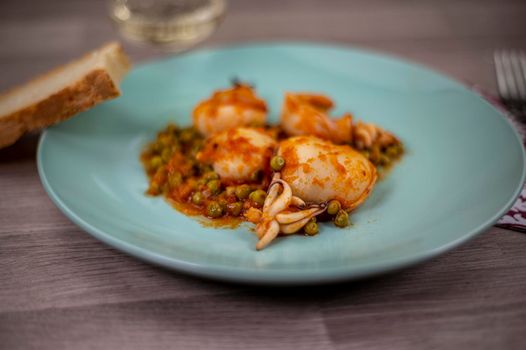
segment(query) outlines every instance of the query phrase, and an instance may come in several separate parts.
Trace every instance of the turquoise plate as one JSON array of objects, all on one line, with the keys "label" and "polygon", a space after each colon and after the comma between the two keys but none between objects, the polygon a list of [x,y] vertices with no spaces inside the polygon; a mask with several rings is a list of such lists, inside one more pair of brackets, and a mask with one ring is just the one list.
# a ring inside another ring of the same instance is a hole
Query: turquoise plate
[{"label": "turquoise plate", "polygon": [[[266,284],[308,284],[353,279],[388,271],[417,263],[450,250],[491,226],[512,204],[519,193],[525,178],[524,151],[517,133],[496,109],[459,83],[425,68],[390,57],[362,50],[314,44],[272,43],[199,51],[136,67],[122,84],[123,95],[44,132],[38,148],[38,168],[43,185],[50,197],[65,215],[96,238],[131,255],[175,270],[218,279]],[[140,150],[169,121],[189,126],[192,107],[216,89],[226,87],[233,76],[255,84],[259,93],[269,104],[271,122],[277,122],[284,91],[318,91],[333,97],[337,103],[336,114],[351,110],[357,119],[376,123],[400,136],[407,148],[407,155],[388,177],[377,185],[368,201],[352,215],[353,226],[344,230],[324,223],[316,237],[295,236],[280,238],[261,253],[255,250],[256,239],[247,223],[234,230],[203,227],[199,222],[172,209],[163,199],[146,197],[147,179],[139,161]]]}]

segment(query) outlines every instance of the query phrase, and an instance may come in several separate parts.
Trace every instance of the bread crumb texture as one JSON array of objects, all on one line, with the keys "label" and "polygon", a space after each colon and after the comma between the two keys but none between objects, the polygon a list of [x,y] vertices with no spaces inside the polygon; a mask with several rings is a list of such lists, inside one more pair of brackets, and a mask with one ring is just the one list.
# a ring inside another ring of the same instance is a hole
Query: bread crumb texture
[{"label": "bread crumb texture", "polygon": [[[46,97],[37,101],[32,101],[26,105],[6,115],[0,116],[0,149],[16,142],[25,132],[46,127],[58,123],[92,107],[105,100],[114,98],[120,95],[118,84],[112,77],[106,66],[109,65],[97,65],[78,80],[55,91]],[[111,65],[120,64],[119,71],[124,72],[129,71],[129,62],[120,45],[112,43],[101,48],[101,50],[113,47],[118,56],[116,61]],[[25,87],[21,86],[0,97],[0,103],[4,103],[7,98],[17,98],[17,92]],[[34,80],[41,80],[53,74],[67,74],[68,66],[61,69],[55,70]],[[33,83],[28,81],[27,86]]]}]

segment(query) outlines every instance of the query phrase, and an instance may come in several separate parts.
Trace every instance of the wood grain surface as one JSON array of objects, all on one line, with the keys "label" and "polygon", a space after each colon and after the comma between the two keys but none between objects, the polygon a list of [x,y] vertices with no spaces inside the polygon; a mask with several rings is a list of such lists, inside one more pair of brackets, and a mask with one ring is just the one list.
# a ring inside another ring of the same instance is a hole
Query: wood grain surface
[{"label": "wood grain surface", "polygon": [[[422,265],[385,276],[358,282],[316,287],[275,289],[211,282],[154,267],[127,256],[93,239],[64,217],[45,194],[37,174],[35,153],[38,134],[31,134],[0,153],[0,349],[416,349],[526,349],[526,234],[495,228],[457,249]],[[420,62],[461,80],[478,84],[493,93],[496,87],[492,63],[492,51],[497,48],[526,48],[526,1],[431,0],[247,1],[230,1],[228,15],[219,30],[203,46],[252,41],[297,39],[357,45],[387,52]],[[37,1],[23,0],[1,0],[0,5],[0,90],[10,87],[118,36],[107,18],[106,1],[60,0]],[[163,56],[158,50],[124,44],[136,63]]]}]

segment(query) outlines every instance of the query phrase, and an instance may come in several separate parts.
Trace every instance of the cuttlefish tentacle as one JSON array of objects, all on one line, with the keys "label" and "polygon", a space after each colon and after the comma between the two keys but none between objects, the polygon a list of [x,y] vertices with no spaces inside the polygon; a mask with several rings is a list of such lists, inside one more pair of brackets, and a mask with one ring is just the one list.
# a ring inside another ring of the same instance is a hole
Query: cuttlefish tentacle
[{"label": "cuttlefish tentacle", "polygon": [[269,227],[270,223],[273,220],[271,219],[261,219],[261,221],[257,224],[256,229],[256,234],[259,239],[261,239],[265,234]]},{"label": "cuttlefish tentacle", "polygon": [[280,231],[280,226],[275,219],[268,222],[268,228],[266,229],[264,234],[260,239],[256,245],[256,250],[260,250],[264,248],[271,242],[276,238]]},{"label": "cuttlefish tentacle", "polygon": [[306,203],[300,198],[296,196],[292,196],[291,201],[291,205],[292,205],[301,209],[305,207],[306,205]]},{"label": "cuttlefish tentacle", "polygon": [[326,202],[319,205],[314,205],[306,209],[294,212],[285,210],[291,205],[302,208],[306,207],[305,202],[300,198],[292,195],[292,191],[288,183],[280,179],[279,173],[276,173],[269,187],[268,194],[263,207],[261,220],[256,227],[256,232],[259,240],[256,246],[257,251],[263,249],[275,239],[279,233],[288,234],[294,233],[298,231],[313,218],[326,210]]},{"label": "cuttlefish tentacle", "polygon": [[279,224],[290,224],[296,222],[305,218],[311,218],[314,213],[318,212],[320,208],[318,207],[314,207],[300,211],[294,212],[282,212],[277,214],[276,216],[276,220],[277,220]]},{"label": "cuttlefish tentacle", "polygon": [[308,223],[311,218],[309,217],[308,217],[303,219],[296,222],[290,223],[291,224],[280,225],[280,232],[281,232],[286,235],[295,233]]},{"label": "cuttlefish tentacle", "polygon": [[285,209],[290,205],[292,197],[292,191],[287,183],[281,180],[280,179],[280,173],[275,173],[272,182],[269,187],[268,193],[263,206],[262,214],[262,218],[256,227],[256,233],[259,239],[260,239],[256,247],[258,250],[263,248],[269,244],[279,233],[279,223],[274,219],[277,214]]},{"label": "cuttlefish tentacle", "polygon": [[282,191],[280,195],[274,200],[272,204],[269,205],[268,210],[265,214],[269,217],[273,218],[279,213],[289,207],[292,197],[292,191],[289,185],[285,181],[281,180],[277,180],[274,182],[282,185]]},{"label": "cuttlefish tentacle", "polygon": [[[276,227],[272,222],[275,216],[270,210],[274,203],[278,200],[278,195],[280,198],[280,187],[284,185],[280,181],[280,172],[275,172],[270,185],[269,186],[268,193],[263,205],[262,212],[262,216],[259,223],[256,227],[256,234],[261,240],[263,236],[265,236],[268,231]],[[278,226],[278,234],[279,232],[279,224]]]},{"label": "cuttlefish tentacle", "polygon": [[280,188],[279,184],[277,182],[273,182],[270,186],[268,192],[268,193],[263,206],[263,213],[268,213],[270,207],[275,201],[279,194]]},{"label": "cuttlefish tentacle", "polygon": [[326,206],[322,208],[317,208],[317,210],[313,212],[309,215],[295,222],[294,222],[287,224],[281,224],[280,227],[280,231],[284,234],[290,234],[294,233],[298,231],[303,227],[314,217],[322,213],[326,210]]}]

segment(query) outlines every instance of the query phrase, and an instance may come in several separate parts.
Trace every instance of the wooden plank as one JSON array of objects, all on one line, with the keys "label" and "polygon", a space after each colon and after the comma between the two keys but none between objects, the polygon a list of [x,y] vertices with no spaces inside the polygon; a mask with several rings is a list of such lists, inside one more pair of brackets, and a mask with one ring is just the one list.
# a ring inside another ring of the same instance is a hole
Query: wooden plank
[{"label": "wooden plank", "polygon": [[[211,282],[164,270],[138,261],[100,243],[74,225],[53,205],[40,184],[35,163],[37,134],[25,137],[15,145],[0,152],[0,348],[13,349],[101,348],[124,349],[165,348],[248,349],[288,348],[309,349],[413,349],[430,348],[523,349],[526,323],[526,235],[495,228],[458,249],[417,267],[370,280],[318,287],[273,289]],[[333,0],[250,1],[231,0],[228,15],[222,26],[203,46],[259,40],[309,40],[361,46],[399,55],[428,65],[460,80],[473,82],[495,92],[492,52],[496,47],[526,48],[526,3],[521,0],[413,0]],[[106,0],[57,0],[52,3],[23,0],[0,0],[0,90],[22,82],[118,36],[106,16]],[[166,55],[158,50],[124,43],[135,63]]]},{"label": "wooden plank", "polygon": [[[0,336],[7,348],[41,348],[43,343],[48,348],[56,348],[163,349],[169,348],[182,349],[274,349],[279,348],[314,349],[327,349],[330,344],[323,321],[315,304],[300,306],[296,303],[286,303],[276,302],[272,296],[262,296],[256,292],[214,296],[205,298],[197,297],[169,300],[161,300],[74,308],[0,314]],[[20,334],[29,335],[22,338]]]}]

